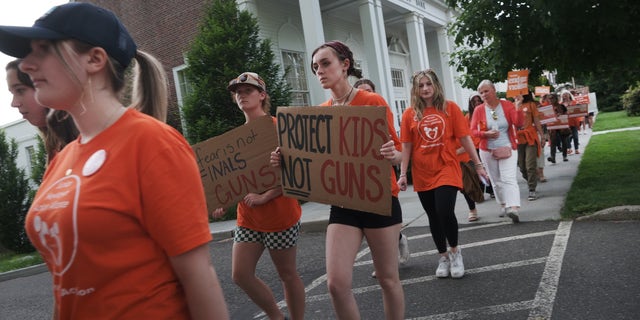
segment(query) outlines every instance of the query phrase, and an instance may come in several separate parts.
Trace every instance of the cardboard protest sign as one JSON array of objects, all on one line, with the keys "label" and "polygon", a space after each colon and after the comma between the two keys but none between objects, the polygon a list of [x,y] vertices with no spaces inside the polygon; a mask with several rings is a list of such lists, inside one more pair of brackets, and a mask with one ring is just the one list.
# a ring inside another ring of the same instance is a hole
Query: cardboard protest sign
[{"label": "cardboard protest sign", "polygon": [[566,129],[570,128],[569,127],[568,117],[565,113],[565,115],[560,115],[556,117],[558,119],[554,122],[550,123],[547,124],[547,128],[551,130]]},{"label": "cardboard protest sign", "polygon": [[266,116],[192,146],[199,167],[207,201],[207,205],[209,212],[219,208],[228,208],[244,198],[247,193],[260,193],[279,185],[279,175],[276,169],[270,166],[270,153],[277,148],[277,138],[276,129],[271,116]]},{"label": "cardboard protest sign", "polygon": [[575,104],[577,105],[573,105],[567,106],[567,114],[569,118],[582,117],[584,117],[588,115],[588,104]]},{"label": "cardboard protest sign", "polygon": [[588,94],[584,95],[580,94],[574,96],[574,100],[576,104],[583,104],[588,105],[590,102],[589,96]]},{"label": "cardboard protest sign", "polygon": [[540,120],[540,124],[543,125],[556,122],[557,120],[556,115],[555,113],[552,105],[548,105],[546,106],[542,106],[538,107],[538,109]]},{"label": "cardboard protest sign", "polygon": [[389,140],[386,113],[386,107],[278,107],[277,112],[277,126],[282,158],[281,166],[282,174],[281,183],[285,195],[308,201],[320,202],[383,215],[391,215],[391,194],[390,185],[391,165],[379,152],[380,146]]},{"label": "cardboard protest sign", "polygon": [[552,89],[548,86],[537,86],[534,88],[535,92],[535,96],[543,96],[550,93],[550,89]]},{"label": "cardboard protest sign", "polygon": [[528,80],[529,70],[520,70],[516,71],[508,71],[507,88],[506,98],[512,97],[515,97],[519,95],[524,95],[528,93]]}]

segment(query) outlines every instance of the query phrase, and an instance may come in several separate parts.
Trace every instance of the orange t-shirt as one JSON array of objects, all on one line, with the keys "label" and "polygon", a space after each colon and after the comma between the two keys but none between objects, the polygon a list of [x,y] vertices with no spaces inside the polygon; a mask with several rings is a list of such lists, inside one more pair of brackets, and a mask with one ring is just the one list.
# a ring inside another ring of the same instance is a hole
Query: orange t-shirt
[{"label": "orange t-shirt", "polygon": [[[395,130],[393,114],[384,98],[378,94],[361,90],[357,90],[354,99],[350,102],[350,106],[358,107],[359,106],[386,106],[386,114],[389,134],[394,142],[395,146],[398,151],[402,150],[400,141]],[[400,191],[395,174],[395,170],[392,169],[390,179],[392,196],[397,197]],[[331,106],[332,101],[331,99],[321,104],[321,106]]]},{"label": "orange t-shirt", "polygon": [[520,105],[518,111],[522,112],[524,117],[523,125],[517,130],[516,135],[517,140],[518,144],[537,145],[539,146],[540,143],[537,129],[535,125],[535,119],[539,119],[539,112],[537,106],[535,102],[527,102]]},{"label": "orange t-shirt", "polygon": [[412,177],[415,191],[428,191],[444,185],[449,185],[462,189],[462,174],[455,148],[459,147],[459,139],[470,134],[469,127],[459,107],[453,101],[446,101],[446,113],[438,111],[433,107],[426,108],[423,112],[423,118],[418,121],[415,117],[415,111],[410,107],[402,114],[401,132],[401,142],[406,143],[412,143],[411,161]]},{"label": "orange t-shirt", "polygon": [[[237,210],[237,225],[243,227],[262,232],[276,232],[288,229],[298,222],[301,216],[301,207],[297,199],[292,198],[281,195],[264,204],[256,207],[250,207],[242,201],[238,203]],[[275,123],[277,118],[273,117],[274,125],[274,131],[276,130]]]},{"label": "orange t-shirt", "polygon": [[43,257],[53,277],[56,311],[61,319],[186,319],[190,317],[183,289],[169,261],[169,256],[177,256],[211,241],[204,192],[199,172],[192,149],[182,136],[173,128],[130,108],[118,121],[87,143],[80,144],[79,139],[66,146],[50,163],[26,219],[26,230],[31,241]]},{"label": "orange t-shirt", "polygon": [[[471,138],[475,149],[479,149],[480,142],[480,138],[473,135],[471,135]],[[467,122],[467,125],[470,126],[471,120],[471,115],[472,114],[468,113],[464,115],[464,116]]]}]

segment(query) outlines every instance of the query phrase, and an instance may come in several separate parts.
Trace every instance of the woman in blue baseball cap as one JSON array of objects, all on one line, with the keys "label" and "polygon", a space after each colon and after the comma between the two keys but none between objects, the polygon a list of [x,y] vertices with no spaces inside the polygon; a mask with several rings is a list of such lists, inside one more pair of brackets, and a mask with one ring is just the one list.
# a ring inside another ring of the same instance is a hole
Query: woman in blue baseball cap
[{"label": "woman in blue baseball cap", "polygon": [[[26,219],[26,229],[30,239],[44,258],[52,276],[55,299],[54,319],[108,319],[226,319],[228,313],[217,275],[210,261],[208,244],[211,239],[203,187],[191,147],[177,131],[159,120],[166,117],[167,98],[165,72],[156,59],[138,49],[128,32],[112,12],[87,3],[69,3],[53,8],[29,27],[0,26],[0,51],[23,59],[19,68],[29,75],[36,90],[36,98],[43,106],[68,112],[72,117],[80,133],[79,138],[67,145],[50,163]],[[125,71],[134,58],[136,62],[131,106],[126,107],[118,100],[125,85]]]}]

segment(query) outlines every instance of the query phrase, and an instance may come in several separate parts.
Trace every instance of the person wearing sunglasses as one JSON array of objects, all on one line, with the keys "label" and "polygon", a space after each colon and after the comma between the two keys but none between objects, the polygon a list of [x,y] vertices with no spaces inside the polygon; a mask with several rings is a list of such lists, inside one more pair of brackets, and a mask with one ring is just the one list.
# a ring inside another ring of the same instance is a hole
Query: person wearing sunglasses
[{"label": "person wearing sunglasses", "polygon": [[[30,76],[36,89],[36,99],[43,105],[69,112],[81,134],[57,154],[49,164],[26,218],[25,228],[30,239],[45,261],[53,281],[54,306],[53,319],[228,319],[228,312],[220,284],[211,260],[208,244],[211,240],[203,187],[193,149],[178,131],[159,120],[139,111],[146,110],[152,114],[166,114],[166,73],[157,59],[138,48],[125,27],[111,11],[88,3],[71,2],[52,8],[30,27],[0,26],[0,51],[23,59],[18,68]],[[119,99],[126,86],[126,70],[135,60],[132,103],[126,108]]]},{"label": "person wearing sunglasses", "polygon": [[523,125],[523,113],[515,108],[514,104],[507,100],[497,98],[496,86],[489,80],[482,80],[479,85],[477,90],[485,104],[475,109],[470,125],[473,135],[480,138],[480,157],[486,168],[493,187],[496,201],[500,206],[501,210],[500,216],[506,215],[515,223],[519,223],[520,193],[517,178],[517,159],[516,128]]},{"label": "person wearing sunglasses", "polygon": [[[392,208],[389,216],[331,205],[329,223],[326,233],[326,261],[327,285],[337,319],[360,319],[360,312],[352,288],[354,262],[364,237],[370,248],[377,281],[381,285],[385,319],[404,319],[405,302],[403,289],[400,280],[398,266],[398,243],[402,221],[402,211],[398,198],[399,188],[396,182],[395,171],[391,169],[389,184],[392,192]],[[390,166],[399,164],[402,156],[400,151],[401,145],[394,127],[393,115],[385,99],[378,94],[354,88],[348,80],[349,75],[362,79],[362,71],[355,68],[353,54],[349,47],[339,41],[330,41],[321,45],[314,50],[311,57],[311,70],[318,79],[323,88],[330,91],[331,98],[320,105],[328,107],[336,105],[345,106],[386,106],[387,129],[390,139],[380,147],[380,154],[390,161]],[[280,166],[280,154],[277,150],[271,153],[271,165]]]},{"label": "person wearing sunglasses", "polygon": [[[272,291],[256,274],[256,266],[266,248],[283,285],[285,299],[291,319],[303,319],[305,308],[305,293],[304,286],[296,267],[297,244],[300,228],[301,207],[298,200],[282,195],[282,188],[278,186],[261,193],[248,193],[237,205],[237,216],[232,253],[232,279],[249,297],[254,303],[264,311],[269,319],[287,319],[278,306]],[[255,72],[245,72],[229,82],[227,89],[231,92],[233,100],[244,114],[247,123],[270,115],[271,102],[264,80]],[[224,208],[218,208],[213,213],[213,217],[221,217],[224,213]],[[275,119],[273,118],[275,131]]]},{"label": "person wearing sunglasses", "polygon": [[458,191],[463,189],[462,172],[457,154],[458,146],[461,146],[473,162],[477,174],[486,179],[486,174],[483,165],[479,159],[472,141],[467,121],[458,105],[445,99],[444,90],[434,70],[429,69],[415,73],[412,78],[411,107],[403,111],[401,123],[402,159],[400,169],[400,176],[397,183],[401,190],[407,190],[406,174],[410,162],[414,189],[428,217],[431,234],[440,256],[435,275],[439,278],[461,278],[465,273],[461,249],[458,244],[458,222],[455,215],[455,205]]}]

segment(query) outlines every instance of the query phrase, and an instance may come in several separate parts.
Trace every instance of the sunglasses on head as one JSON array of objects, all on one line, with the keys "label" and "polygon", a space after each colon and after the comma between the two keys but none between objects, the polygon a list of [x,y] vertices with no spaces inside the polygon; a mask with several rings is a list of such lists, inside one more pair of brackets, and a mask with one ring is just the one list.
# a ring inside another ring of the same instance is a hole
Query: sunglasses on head
[{"label": "sunglasses on head", "polygon": [[249,73],[247,72],[240,75],[240,76],[230,82],[233,84],[243,83],[250,79],[250,78],[253,79],[263,86],[264,86],[264,81],[257,76],[257,74]]},{"label": "sunglasses on head", "polygon": [[414,80],[419,76],[429,76],[432,78],[437,78],[435,75],[435,71],[432,69],[425,69],[427,70],[423,70],[415,72],[412,77],[412,80]]}]

